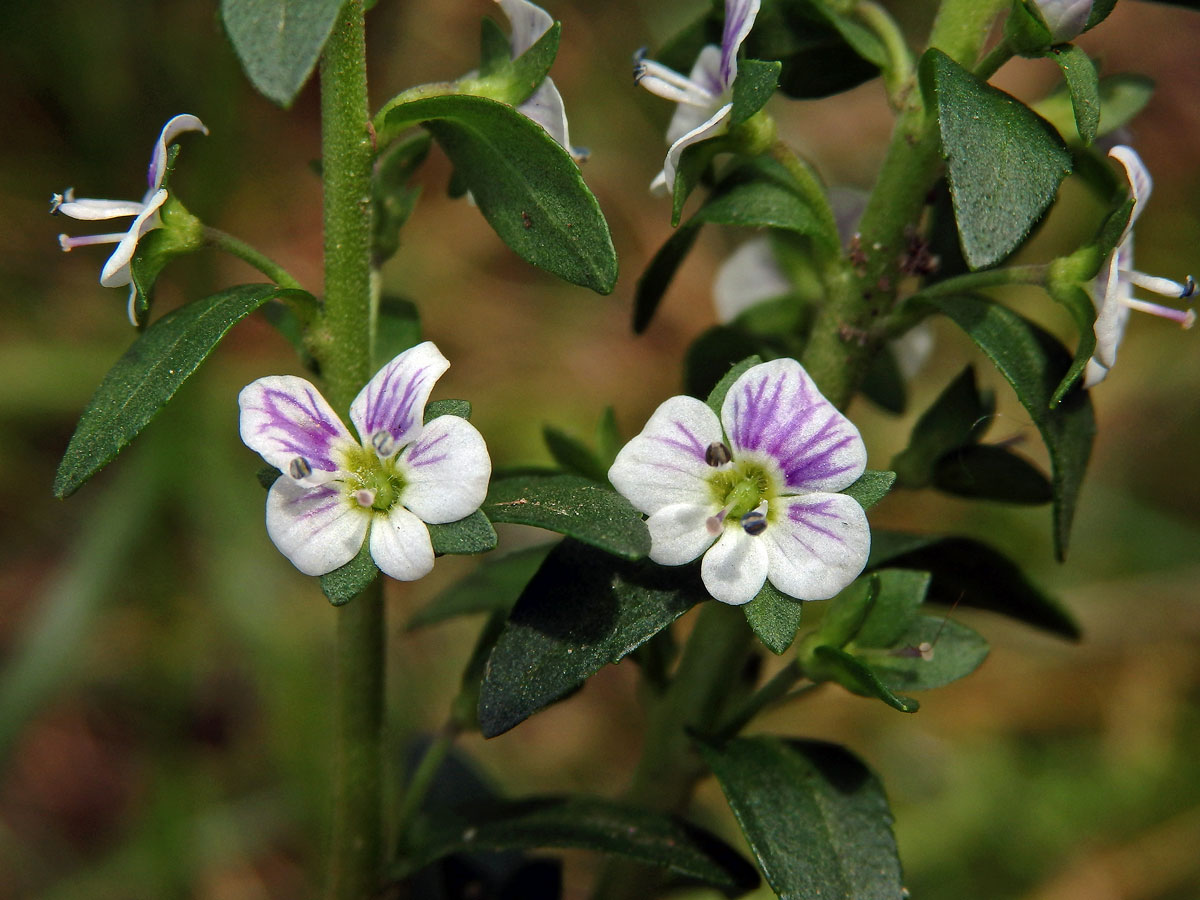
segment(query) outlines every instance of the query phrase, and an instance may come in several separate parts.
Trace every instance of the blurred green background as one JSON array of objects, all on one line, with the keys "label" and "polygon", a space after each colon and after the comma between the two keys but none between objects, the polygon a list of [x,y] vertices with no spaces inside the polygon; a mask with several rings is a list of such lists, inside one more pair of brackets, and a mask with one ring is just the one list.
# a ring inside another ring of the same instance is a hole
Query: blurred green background
[{"label": "blurred green background", "polygon": [[[318,893],[328,796],[332,607],[267,541],[257,458],[237,440],[236,391],[258,375],[299,371],[286,343],[258,318],[242,323],[127,453],[68,502],[53,501],[49,484],[77,417],[100,378],[134,338],[124,316],[125,292],[97,285],[103,248],[61,254],[55,236],[69,222],[46,215],[49,193],[74,185],[82,197],[139,197],[149,150],[163,121],[181,111],[201,116],[213,133],[185,137],[174,185],[192,211],[276,257],[314,291],[320,290],[320,185],[308,167],[320,148],[314,84],[283,112],[247,87],[209,1],[69,0],[7,6],[0,25],[0,268],[4,316],[0,342],[0,840],[0,898],[298,898]],[[1193,461],[1200,424],[1200,343],[1168,324],[1143,317],[1132,322],[1116,371],[1094,394],[1100,430],[1066,565],[1051,561],[1048,511],[894,494],[872,513],[875,524],[983,536],[1016,557],[1068,604],[1086,628],[1083,642],[1069,645],[983,613],[954,613],[994,642],[991,657],[973,677],[927,696],[913,718],[830,688],[753,726],[845,742],[884,776],[913,897],[1067,900],[1184,900],[1200,896],[1200,588],[1200,490]],[[702,10],[703,1],[548,2],[565,29],[554,76],[567,102],[573,140],[593,150],[584,172],[609,219],[623,272],[614,295],[603,299],[526,267],[497,240],[474,208],[445,196],[449,167],[437,151],[420,176],[426,190],[399,255],[385,270],[387,290],[418,301],[427,333],[454,363],[434,397],[468,397],[497,464],[546,461],[539,434],[545,422],[586,437],[609,402],[628,436],[678,384],[683,348],[714,319],[709,286],[717,262],[742,236],[709,229],[646,335],[634,339],[628,326],[635,277],[669,232],[667,205],[645,191],[660,166],[668,105],[631,85],[630,54],[659,42]],[[1200,66],[1200,16],[1166,6],[1122,0],[1112,18],[1080,42],[1111,72],[1145,72],[1160,88],[1131,131],[1157,185],[1138,229],[1139,269],[1176,277],[1200,269]],[[468,737],[462,745],[506,791],[622,791],[636,758],[642,717],[632,663],[605,669],[579,694],[490,743]],[[418,585],[389,584],[392,746],[440,724],[480,622],[468,620],[407,634],[405,618],[475,563],[449,557]],[[476,65],[479,18],[499,11],[487,0],[380,2],[368,18],[373,103],[415,83],[455,77]],[[869,186],[891,121],[878,83],[824,101],[772,104],[783,134],[835,185]],[[935,357],[912,387],[909,418],[898,421],[861,404],[853,409],[878,469],[902,446],[912,418],[971,356],[964,338],[939,325]],[[236,261],[204,253],[172,266],[160,281],[156,314],[232,283],[261,280]],[[1023,259],[1042,262],[1091,229],[1096,206],[1073,184]],[[1002,400],[992,439],[1013,438],[1044,462],[1033,424],[985,364],[979,370]],[[1039,98],[1059,77],[1051,62],[1014,61],[997,81],[1026,100]],[[1016,296],[1015,302],[1070,340],[1070,323],[1043,295]],[[700,791],[701,817],[735,841],[736,830],[711,782]],[[890,4],[917,40],[926,32],[932,3],[900,0]],[[597,861],[581,854],[567,860],[569,895],[582,896]],[[545,539],[516,529],[502,534],[502,547]]]}]

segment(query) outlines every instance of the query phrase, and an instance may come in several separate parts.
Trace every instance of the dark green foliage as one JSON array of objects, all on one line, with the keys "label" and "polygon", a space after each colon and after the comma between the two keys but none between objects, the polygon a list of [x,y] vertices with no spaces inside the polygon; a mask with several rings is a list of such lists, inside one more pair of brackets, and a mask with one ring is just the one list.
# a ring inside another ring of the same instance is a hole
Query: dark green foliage
[{"label": "dark green foliage", "polygon": [[316,64],[342,5],[342,0],[221,0],[220,11],[223,24],[245,73],[256,89],[273,102],[285,108],[290,106]]},{"label": "dark green foliage", "polygon": [[753,600],[744,606],[747,623],[765,646],[777,655],[785,652],[794,640],[801,621],[803,602],[782,593],[767,581]]},{"label": "dark green foliage", "polygon": [[364,541],[357,555],[344,565],[320,577],[322,590],[333,605],[340,606],[349,602],[361,593],[379,576],[380,572],[369,552],[369,539]]}]

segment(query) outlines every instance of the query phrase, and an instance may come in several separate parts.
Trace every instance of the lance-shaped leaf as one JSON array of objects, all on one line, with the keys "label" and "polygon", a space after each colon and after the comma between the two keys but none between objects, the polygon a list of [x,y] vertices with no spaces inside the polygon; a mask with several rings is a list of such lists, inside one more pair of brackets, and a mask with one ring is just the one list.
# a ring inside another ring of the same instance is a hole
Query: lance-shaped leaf
[{"label": "lance-shaped leaf", "polygon": [[1005,307],[974,295],[932,298],[931,303],[960,326],[993,362],[1014,390],[1040,432],[1050,454],[1054,494],[1053,517],[1053,537],[1058,559],[1064,558],[1068,547],[1071,524],[1095,434],[1095,419],[1090,399],[1084,391],[1073,391],[1051,408],[1058,386],[1072,365],[1071,356],[1052,335]]},{"label": "lance-shaped leaf", "polygon": [[1077,639],[1080,635],[1079,627],[1070,614],[1058,601],[1032,584],[1015,563],[988,545],[970,538],[904,534],[875,529],[872,534],[871,554],[867,566],[868,572],[883,566],[927,571],[934,577],[929,591],[929,601],[949,606],[957,602],[961,605],[997,612],[1070,639]]},{"label": "lance-shaped leaf", "polygon": [[434,553],[440,555],[462,555],[491,552],[497,545],[497,534],[486,516],[481,510],[477,510],[470,515],[456,522],[440,524],[427,524]]},{"label": "lance-shaped leaf", "polygon": [[785,652],[794,640],[801,621],[803,602],[780,592],[767,580],[754,599],[743,607],[748,624],[765,646],[777,655]]},{"label": "lance-shaped leaf", "polygon": [[777,87],[781,65],[778,61],[766,62],[747,58],[739,64],[736,78],[732,87],[732,107],[730,116],[729,127],[733,128],[744,122],[760,110],[774,93]]},{"label": "lance-shaped leaf", "polygon": [[867,666],[890,689],[896,691],[928,690],[943,686],[970,674],[983,662],[989,651],[987,641],[971,628],[954,621],[939,617],[922,615],[915,618],[908,629],[885,647],[874,649],[866,641],[856,640],[849,651]]},{"label": "lance-shaped leaf", "polygon": [[[1100,110],[1096,136],[1102,136],[1126,125],[1144,108],[1153,94],[1154,81],[1146,76],[1127,73],[1121,73],[1100,78],[1098,84],[1098,105]],[[1068,144],[1079,140],[1072,95],[1066,83],[1030,107],[1052,124]]]},{"label": "lance-shaped leaf", "polygon": [[606,485],[575,475],[552,475],[531,474],[497,478],[492,481],[482,510],[493,523],[529,525],[562,534],[628,559],[638,559],[647,555],[650,548],[649,534],[641,515],[626,499]]},{"label": "lance-shaped leaf", "polygon": [[298,296],[313,301],[304,291],[287,291],[275,285],[255,284],[233,287],[184,306],[160,318],[147,328],[108,372],[83,413],[57,471],[53,491],[59,499],[70,495],[116,456],[166,404],[215,347],[232,326],[274,297]]},{"label": "lance-shaped leaf", "polygon": [[369,541],[365,541],[354,558],[340,567],[320,577],[321,589],[334,606],[344,605],[364,591],[379,576],[379,570],[370,554]]},{"label": "lance-shaped leaf", "polygon": [[868,665],[850,653],[830,646],[818,645],[805,655],[801,663],[804,674],[815,682],[834,681],[849,691],[864,697],[879,699],[896,710],[914,714],[919,708],[919,702],[914,699],[895,694]]},{"label": "lance-shaped leaf", "polygon": [[387,108],[376,120],[377,130],[385,127],[392,133],[416,123],[426,126],[455,166],[456,175],[471,193],[490,225],[507,245],[528,262],[571,282],[607,295],[615,287],[617,261],[607,223],[571,156],[540,126],[510,106],[485,97],[463,94],[449,94],[400,102]]},{"label": "lance-shaped leaf", "polygon": [[1051,502],[1054,494],[1052,485],[1042,472],[1027,460],[1003,447],[994,445],[969,445],[948,453],[937,461],[933,474],[933,483],[940,491],[963,497],[1021,504],[1039,505]]},{"label": "lance-shaped leaf", "polygon": [[220,0],[220,14],[227,33],[245,73],[256,89],[270,100],[285,108],[290,105],[312,71],[330,34],[344,0]]},{"label": "lance-shaped leaf", "polygon": [[509,611],[552,548],[548,544],[488,558],[476,569],[457,583],[439,594],[409,620],[407,627],[411,630],[460,616],[484,612]]},{"label": "lance-shaped leaf", "polygon": [[547,425],[543,427],[543,438],[554,461],[568,473],[577,475],[602,483],[607,483],[607,471],[612,461],[602,461],[595,452],[580,440],[555,427]]},{"label": "lance-shaped leaf", "polygon": [[889,471],[868,470],[854,483],[840,492],[854,498],[864,509],[869,509],[882,500],[890,491],[896,480],[896,473]]},{"label": "lance-shaped leaf", "polygon": [[908,488],[926,487],[933,479],[937,461],[950,452],[966,445],[976,443],[990,424],[995,408],[994,399],[990,392],[981,393],[978,389],[973,367],[967,366],[941,393],[915,423],[907,447],[893,458],[890,465],[896,472],[901,485]]},{"label": "lance-shaped leaf", "polygon": [[891,826],[892,818],[883,789],[876,775],[844,748],[817,741],[790,741],[764,736],[735,739],[719,747],[700,745],[701,754],[712,769],[771,888],[783,900],[894,900],[904,895],[901,870]]},{"label": "lance-shaped leaf", "polygon": [[709,599],[696,567],[664,567],[646,561],[628,562],[568,539],[552,551],[519,599],[489,661],[479,701],[479,723],[484,737],[493,737],[507,731],[537,711],[572,692],[605,664],[618,662],[697,603]]},{"label": "lance-shaped leaf", "polygon": [[961,244],[970,267],[981,268],[997,264],[1019,246],[1054,198],[1061,180],[1072,171],[1071,155],[1054,129],[1024,104],[1000,90],[991,87],[937,49],[930,49],[922,58],[920,68],[923,87],[937,113],[943,154],[948,159],[949,179]]},{"label": "lance-shaped leaf", "polygon": [[1085,51],[1074,45],[1069,44],[1053,48],[1049,54],[1059,65],[1069,90],[1077,132],[1084,145],[1090,145],[1096,136],[1099,127],[1101,111],[1101,100],[1098,75],[1095,66]]},{"label": "lance-shaped leaf", "polygon": [[677,817],[655,813],[606,799],[583,796],[550,796],[487,804],[438,814],[424,830],[419,843],[389,872],[393,878],[403,878],[434,861],[451,854],[555,848],[584,849],[634,860],[722,890],[734,897],[758,885],[759,876],[751,864],[716,836]]}]

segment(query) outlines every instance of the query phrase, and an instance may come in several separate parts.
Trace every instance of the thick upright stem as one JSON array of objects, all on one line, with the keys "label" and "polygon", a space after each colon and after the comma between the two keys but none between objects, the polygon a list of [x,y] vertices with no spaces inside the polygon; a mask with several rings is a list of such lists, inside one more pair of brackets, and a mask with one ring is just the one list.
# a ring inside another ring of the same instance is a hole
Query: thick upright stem
[{"label": "thick upright stem", "polygon": [[[344,413],[370,374],[370,181],[373,150],[369,130],[363,0],[347,0],[324,50],[320,66],[324,195],[325,315],[315,348],[333,405]],[[384,688],[384,616],[381,583],[377,583],[337,611],[334,809],[327,891],[328,900],[368,900],[378,889],[383,859],[381,800],[382,729]]]},{"label": "thick upright stem", "polygon": [[[928,193],[940,170],[939,137],[936,118],[925,110],[915,73],[905,94],[906,104],[896,123],[887,154],[859,227],[859,238],[845,267],[828,278],[829,297],[816,320],[803,361],[826,397],[843,408],[855,394],[884,335],[874,326],[895,304],[909,233],[918,226]],[[1007,0],[944,0],[934,25],[930,43],[967,67],[974,67],[994,18],[1007,6]]]}]

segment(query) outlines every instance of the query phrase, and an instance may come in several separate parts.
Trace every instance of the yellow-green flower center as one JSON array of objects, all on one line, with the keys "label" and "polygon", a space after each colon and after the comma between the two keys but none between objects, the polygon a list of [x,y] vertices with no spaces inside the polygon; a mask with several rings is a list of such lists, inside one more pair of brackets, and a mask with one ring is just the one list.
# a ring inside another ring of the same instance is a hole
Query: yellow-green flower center
[{"label": "yellow-green flower center", "polygon": [[372,448],[361,447],[346,454],[345,466],[348,476],[344,481],[352,498],[361,506],[384,512],[390,510],[402,494],[406,483],[396,464],[400,454],[394,455],[382,461]]},{"label": "yellow-green flower center", "polygon": [[709,483],[713,498],[726,512],[724,520],[728,522],[737,522],[747,513],[758,508],[764,501],[768,502],[768,507],[777,494],[773,478],[761,465],[748,461],[736,461],[714,472],[709,477]]}]

